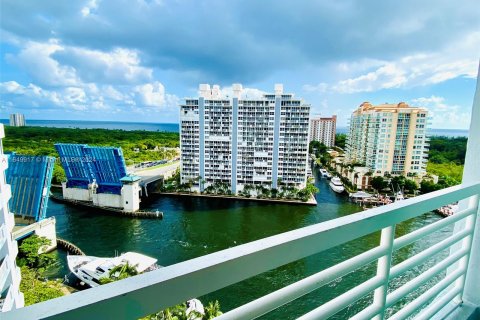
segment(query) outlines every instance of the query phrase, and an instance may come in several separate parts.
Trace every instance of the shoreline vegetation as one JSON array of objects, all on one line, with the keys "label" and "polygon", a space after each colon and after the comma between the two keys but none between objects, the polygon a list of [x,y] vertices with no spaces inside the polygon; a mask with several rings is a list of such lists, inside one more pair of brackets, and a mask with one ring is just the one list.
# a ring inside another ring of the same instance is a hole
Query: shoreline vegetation
[{"label": "shoreline vegetation", "polygon": [[[136,131],[130,131],[115,129],[89,129],[42,127],[15,127],[5,126],[6,136],[3,142],[5,150],[14,151],[20,154],[58,156],[54,148],[54,143],[77,143],[101,146],[108,146],[121,147],[127,165],[133,165],[138,162],[161,160],[171,160],[177,158],[179,154],[179,133],[174,132]],[[454,185],[459,184],[461,180],[466,149],[467,137],[462,137],[431,136],[430,141],[429,160],[427,166],[427,173],[439,176],[439,183],[435,184],[429,181],[425,181],[419,186],[422,193],[430,192]],[[279,182],[279,189],[270,189],[264,186],[249,186],[239,194],[239,199],[256,197],[260,199],[289,200],[296,199],[305,202],[309,200],[310,194],[314,194],[314,185],[310,182],[303,190],[296,190],[291,186],[283,186]],[[66,179],[61,163],[55,162],[52,184],[59,184]],[[212,185],[205,189],[205,194],[234,196],[228,192],[228,187]],[[197,181],[193,181],[180,185],[177,178],[178,183],[174,191],[166,182],[167,188],[162,192],[170,192],[175,191],[183,193],[188,192],[192,193],[191,186]],[[342,152],[345,148],[346,134],[340,132],[336,137],[336,150]],[[328,155],[322,155],[319,159],[325,167],[331,159]],[[341,179],[349,191],[356,190],[347,179]]]},{"label": "shoreline vegetation", "polygon": [[305,188],[299,189],[293,185],[285,183],[279,178],[277,181],[278,188],[270,188],[271,182],[256,185],[252,184],[245,184],[242,190],[235,194],[230,190],[230,186],[226,183],[218,182],[213,183],[208,186],[201,192],[193,189],[194,185],[205,185],[205,181],[200,175],[195,179],[191,179],[185,183],[181,184],[180,174],[178,168],[174,175],[165,181],[159,193],[167,194],[188,195],[210,197],[219,197],[243,200],[261,200],[275,202],[307,204],[316,204],[315,195],[319,191],[314,184],[314,178],[308,178]]},{"label": "shoreline vegetation", "polygon": [[[50,253],[43,252],[43,248],[51,243],[46,237],[40,237],[36,235],[31,236],[22,240],[19,246],[19,253],[17,257],[17,264],[21,269],[21,278],[20,289],[24,296],[26,306],[61,297],[76,291],[75,289],[64,284],[62,279],[56,279],[50,280],[45,277],[45,272],[55,264],[55,257]],[[221,315],[220,304],[217,300],[208,303],[203,309],[202,313],[195,310],[188,310],[187,303],[179,304],[150,315],[140,318],[144,320],[168,319],[187,320],[195,319],[204,320],[209,320]],[[138,274],[135,268],[127,262],[112,268],[106,278],[100,278],[100,285],[106,284],[127,278]]]},{"label": "shoreline vegetation", "polygon": [[[114,129],[90,129],[68,128],[38,127],[17,127],[5,126],[6,137],[3,140],[3,146],[5,151],[13,151],[19,154],[28,155],[40,155],[58,157],[59,156],[54,147],[54,143],[69,143],[88,144],[94,146],[106,146],[121,147],[125,160],[127,166],[146,161],[165,160],[171,160],[179,157],[179,133],[171,132],[141,131],[129,131]],[[65,180],[65,173],[60,163],[56,160],[53,174],[52,183],[59,184]]]}]

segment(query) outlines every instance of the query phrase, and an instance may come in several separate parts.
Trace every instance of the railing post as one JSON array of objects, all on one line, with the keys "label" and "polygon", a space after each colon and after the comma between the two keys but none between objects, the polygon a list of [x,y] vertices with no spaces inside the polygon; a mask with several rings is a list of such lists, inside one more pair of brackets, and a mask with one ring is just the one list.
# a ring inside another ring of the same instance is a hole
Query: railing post
[{"label": "railing post", "polygon": [[395,225],[382,229],[381,234],[380,246],[386,250],[385,255],[379,258],[377,264],[377,277],[384,278],[383,285],[378,288],[374,291],[374,297],[373,304],[380,307],[380,311],[378,315],[373,319],[378,320],[384,320],[385,311],[386,299],[388,288],[391,265],[393,247],[393,243],[395,236]]},{"label": "railing post", "polygon": [[[480,268],[480,222],[479,224],[480,214],[478,209],[479,199],[479,195],[461,201],[459,205],[459,209],[476,206],[476,213],[471,217],[455,223],[454,232],[459,232],[468,228],[473,228],[473,234],[458,245],[451,248],[450,254],[451,254],[468,245],[470,250],[469,254],[457,264],[457,268],[467,267],[466,275],[461,277],[456,284],[462,287],[462,290],[456,298],[457,302],[467,301],[473,305],[480,306],[480,296],[477,291],[480,286],[480,274],[478,271]],[[471,183],[480,181],[480,167],[478,159],[480,152],[480,64],[477,76],[477,82],[475,95],[472,108],[472,112],[467,147],[462,183]],[[449,268],[447,273],[455,272],[455,268]]]}]

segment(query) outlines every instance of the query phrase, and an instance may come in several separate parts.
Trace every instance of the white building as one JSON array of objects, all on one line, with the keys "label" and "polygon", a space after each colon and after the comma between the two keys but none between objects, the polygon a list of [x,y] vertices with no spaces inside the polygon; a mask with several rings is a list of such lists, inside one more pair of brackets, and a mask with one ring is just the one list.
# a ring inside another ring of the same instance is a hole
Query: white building
[{"label": "white building", "polygon": [[7,158],[3,153],[1,141],[4,137],[4,129],[3,124],[0,124],[0,312],[3,312],[23,307],[24,305],[24,299],[23,294],[19,291],[19,287],[21,278],[20,270],[16,265],[15,260],[18,252],[17,243],[12,237],[12,231],[15,224],[14,216],[9,210],[8,203],[11,196],[11,191],[10,186],[6,184],[5,171],[8,167],[8,162]]},{"label": "white building", "polygon": [[10,123],[9,121],[10,126],[21,127],[21,126],[25,126],[26,124],[24,115],[19,113],[14,113],[16,114],[10,114]]},{"label": "white building", "polygon": [[283,85],[275,85],[275,93],[264,95],[258,98],[249,98],[242,94],[243,90],[241,84],[234,84],[231,98],[222,92],[216,84],[212,88],[207,84],[200,84],[199,98],[187,98],[180,108],[181,160],[181,182],[195,181],[195,189],[202,191],[211,184],[220,182],[228,184],[233,194],[242,191],[244,184],[264,185],[275,189],[279,180],[301,188],[305,186],[308,154],[309,117],[310,107],[300,99],[296,99],[293,94],[283,93]]},{"label": "white building", "polygon": [[386,174],[421,175],[425,173],[428,154],[428,140],[426,133],[428,124],[427,119],[428,112],[425,108],[411,107],[403,102],[396,104],[384,104],[375,106],[365,101],[351,116],[350,127],[346,145],[346,162],[361,164],[373,170],[375,174]]},{"label": "white building", "polygon": [[336,124],[336,114],[331,117],[315,117],[310,120],[310,141],[318,141],[324,144],[328,147],[332,147],[335,146]]}]

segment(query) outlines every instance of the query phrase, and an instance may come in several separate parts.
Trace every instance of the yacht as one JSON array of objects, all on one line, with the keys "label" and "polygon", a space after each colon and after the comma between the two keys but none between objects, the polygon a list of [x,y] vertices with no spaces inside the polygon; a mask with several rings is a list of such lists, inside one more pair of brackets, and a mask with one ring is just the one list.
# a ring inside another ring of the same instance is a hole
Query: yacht
[{"label": "yacht", "polygon": [[343,193],[345,189],[339,177],[333,177],[330,182],[329,185],[333,191],[339,193]]},{"label": "yacht", "polygon": [[77,277],[82,285],[87,285],[91,287],[95,287],[100,285],[100,279],[108,277],[110,272],[115,267],[127,263],[135,268],[138,273],[142,273],[156,269],[159,267],[156,263],[157,259],[149,257],[145,255],[133,252],[127,252],[117,257],[111,258],[96,257],[92,256],[72,255],[67,255],[67,260],[68,266],[73,275]]},{"label": "yacht", "polygon": [[327,170],[327,172],[325,176],[329,181],[332,177],[332,176]]},{"label": "yacht", "polygon": [[319,170],[322,177],[327,177],[328,173],[326,169],[321,169]]}]

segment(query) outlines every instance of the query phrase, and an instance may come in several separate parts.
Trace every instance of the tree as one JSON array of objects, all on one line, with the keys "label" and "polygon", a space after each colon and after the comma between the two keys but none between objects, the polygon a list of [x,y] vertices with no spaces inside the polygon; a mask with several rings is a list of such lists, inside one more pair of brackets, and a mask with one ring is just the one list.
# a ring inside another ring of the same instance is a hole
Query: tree
[{"label": "tree", "polygon": [[35,270],[31,269],[26,266],[21,266],[21,274],[20,291],[24,294],[25,306],[26,306],[41,302],[63,296],[62,287],[61,283],[58,281],[46,280],[48,281],[42,281],[38,279],[39,275]]},{"label": "tree", "polygon": [[41,253],[45,247],[50,245],[51,241],[44,237],[40,237],[36,235],[33,235],[25,239],[24,239],[19,247],[19,251],[17,259],[18,266],[27,266],[34,269],[39,273],[41,273],[53,264],[55,260],[54,256],[50,253]]},{"label": "tree", "polygon": [[131,265],[127,262],[125,264],[121,264],[114,267],[109,271],[108,277],[106,277],[100,278],[100,284],[104,284],[124,279],[138,274],[136,267]]},{"label": "tree", "polygon": [[371,185],[373,189],[380,191],[386,188],[387,187],[387,183],[384,178],[380,176],[376,176],[371,179]]},{"label": "tree", "polygon": [[428,193],[434,191],[438,190],[442,187],[440,185],[436,184],[431,181],[427,180],[423,180],[420,185],[420,190],[422,194]]},{"label": "tree", "polygon": [[391,179],[391,183],[395,189],[399,188],[400,189],[404,188],[405,184],[406,184],[406,180],[407,180],[405,176],[401,175],[397,176],[396,176]]},{"label": "tree", "polygon": [[335,139],[335,144],[336,146],[341,148],[344,149],[345,147],[347,136],[346,134],[336,134]]},{"label": "tree", "polygon": [[405,190],[407,190],[409,192],[413,192],[418,189],[418,185],[415,181],[410,179],[406,179],[404,186]]},{"label": "tree", "polygon": [[203,320],[209,320],[219,316],[223,314],[220,309],[220,305],[217,299],[215,302],[209,302],[209,303],[205,308],[205,316],[204,314]]}]

